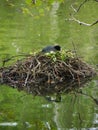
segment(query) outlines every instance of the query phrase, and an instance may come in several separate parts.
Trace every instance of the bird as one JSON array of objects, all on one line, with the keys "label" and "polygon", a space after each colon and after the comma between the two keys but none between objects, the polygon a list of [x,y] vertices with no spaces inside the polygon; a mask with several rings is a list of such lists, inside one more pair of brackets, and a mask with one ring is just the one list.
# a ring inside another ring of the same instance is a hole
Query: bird
[{"label": "bird", "polygon": [[44,48],[42,50],[43,53],[47,53],[52,52],[61,51],[61,46],[57,45],[52,46],[54,45],[49,45],[51,46],[47,46]]}]

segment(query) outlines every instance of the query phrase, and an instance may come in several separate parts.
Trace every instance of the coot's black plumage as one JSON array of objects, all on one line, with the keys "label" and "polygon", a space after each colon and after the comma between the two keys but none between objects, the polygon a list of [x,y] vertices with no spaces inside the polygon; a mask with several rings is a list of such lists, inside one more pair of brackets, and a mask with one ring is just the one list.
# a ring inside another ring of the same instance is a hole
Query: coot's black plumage
[{"label": "coot's black plumage", "polygon": [[42,50],[43,53],[47,53],[52,51],[56,52],[54,51],[60,51],[61,49],[62,48],[58,45],[53,45],[55,46],[48,46],[42,49]]}]

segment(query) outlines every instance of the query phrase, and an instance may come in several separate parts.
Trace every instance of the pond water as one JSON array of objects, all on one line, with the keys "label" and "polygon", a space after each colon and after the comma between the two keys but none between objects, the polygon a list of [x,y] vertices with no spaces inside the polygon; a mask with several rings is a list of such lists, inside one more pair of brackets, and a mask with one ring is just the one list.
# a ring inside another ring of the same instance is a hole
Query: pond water
[{"label": "pond water", "polygon": [[[39,2],[34,5],[30,5],[22,1],[16,0],[18,1],[12,0],[14,1],[8,0],[0,1],[0,66],[2,66],[2,59],[15,55],[25,53],[29,53],[41,50],[41,49],[47,45],[58,44],[62,45],[62,49],[69,49],[74,50],[74,44],[78,55],[84,58],[85,61],[92,65],[96,66],[98,63],[98,24],[91,26],[80,25],[78,22],[69,20],[73,17],[82,22],[91,24],[97,20],[98,20],[98,2],[89,0],[82,5],[83,2],[82,0],[68,0],[61,2],[56,1],[52,2]],[[0,85],[0,130],[26,130],[24,129],[33,130],[98,130],[98,106],[91,97],[98,99],[98,77],[97,77],[91,81],[87,84],[85,86],[82,90],[86,95],[80,94],[75,94],[73,93],[62,95],[62,100],[60,103],[50,102],[43,97],[28,95],[24,92],[20,92],[5,85]],[[81,5],[81,7],[78,12],[74,11]],[[7,63],[7,65],[12,64],[12,63]],[[16,60],[20,58],[18,56]]]}]

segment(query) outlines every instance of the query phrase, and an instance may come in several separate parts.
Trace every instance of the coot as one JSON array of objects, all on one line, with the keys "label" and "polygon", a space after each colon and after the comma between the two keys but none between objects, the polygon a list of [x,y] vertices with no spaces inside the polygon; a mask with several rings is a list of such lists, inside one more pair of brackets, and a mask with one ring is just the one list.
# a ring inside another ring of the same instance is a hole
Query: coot
[{"label": "coot", "polygon": [[54,51],[60,51],[61,49],[62,48],[58,45],[53,45],[55,46],[48,46],[42,49],[42,50],[43,53],[47,53],[52,51],[56,52]]}]

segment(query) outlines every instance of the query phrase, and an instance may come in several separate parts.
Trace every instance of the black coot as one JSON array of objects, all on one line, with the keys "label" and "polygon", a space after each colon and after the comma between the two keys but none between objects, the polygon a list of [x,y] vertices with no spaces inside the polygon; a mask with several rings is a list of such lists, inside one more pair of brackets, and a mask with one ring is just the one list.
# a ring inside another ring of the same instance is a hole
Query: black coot
[{"label": "black coot", "polygon": [[43,53],[47,53],[52,51],[56,52],[54,51],[60,51],[61,49],[62,48],[58,45],[53,45],[55,46],[48,46],[42,49],[42,50]]}]

